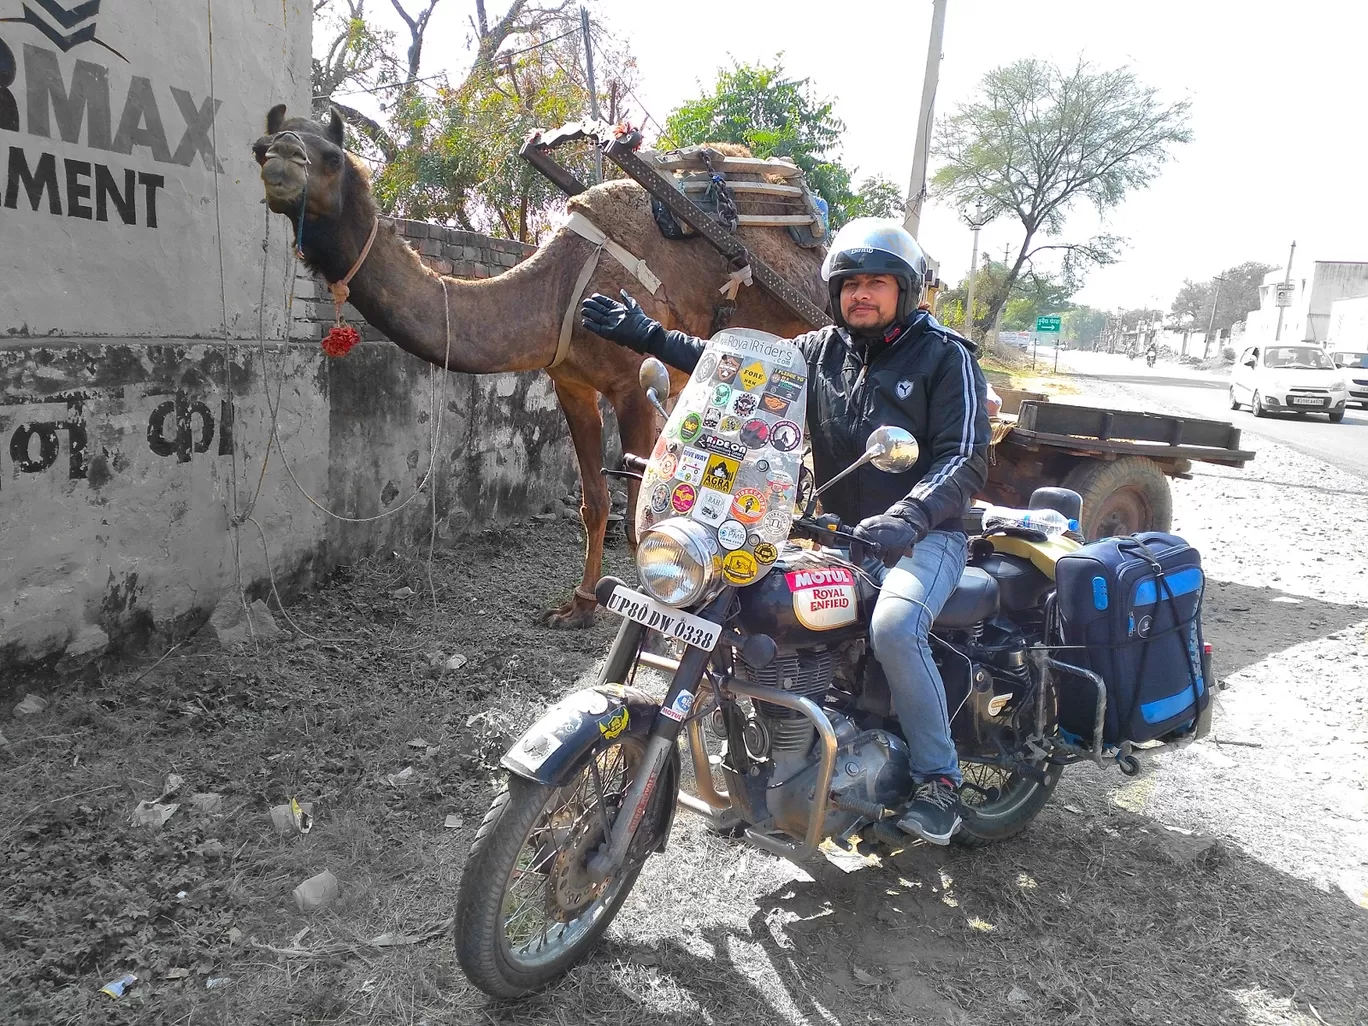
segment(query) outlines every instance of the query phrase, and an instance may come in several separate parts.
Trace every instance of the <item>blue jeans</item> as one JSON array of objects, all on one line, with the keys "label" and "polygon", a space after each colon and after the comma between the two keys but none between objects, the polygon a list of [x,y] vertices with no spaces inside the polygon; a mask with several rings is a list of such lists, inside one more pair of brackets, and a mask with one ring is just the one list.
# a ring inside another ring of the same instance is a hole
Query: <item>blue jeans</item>
[{"label": "blue jeans", "polygon": [[870,626],[870,644],[886,675],[895,709],[909,747],[912,775],[919,783],[942,776],[961,783],[957,755],[951,738],[945,691],[927,639],[930,627],[959,582],[967,557],[967,539],[964,533],[933,531],[894,567],[885,572]]}]

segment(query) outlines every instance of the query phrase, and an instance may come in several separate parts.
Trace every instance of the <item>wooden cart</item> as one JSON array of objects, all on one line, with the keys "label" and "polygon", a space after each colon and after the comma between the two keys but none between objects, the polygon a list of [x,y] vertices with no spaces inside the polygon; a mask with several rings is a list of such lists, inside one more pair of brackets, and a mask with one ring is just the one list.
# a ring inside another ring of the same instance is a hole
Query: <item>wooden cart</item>
[{"label": "wooden cart", "polygon": [[1082,534],[1089,540],[1139,531],[1172,529],[1172,499],[1167,477],[1189,478],[1193,460],[1240,468],[1256,454],[1239,448],[1240,431],[1228,423],[1195,418],[1134,412],[1025,400],[1014,417],[1008,413],[996,422],[985,499],[1006,505],[1024,506],[1035,488],[1057,484],[1077,491],[1083,498]]}]

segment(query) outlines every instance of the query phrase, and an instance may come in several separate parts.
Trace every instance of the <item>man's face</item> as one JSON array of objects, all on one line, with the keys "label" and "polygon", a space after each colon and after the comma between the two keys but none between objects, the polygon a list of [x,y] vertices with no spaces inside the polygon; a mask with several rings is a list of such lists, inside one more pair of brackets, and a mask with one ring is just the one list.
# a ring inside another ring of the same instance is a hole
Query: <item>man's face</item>
[{"label": "man's face", "polygon": [[868,332],[881,330],[892,323],[896,315],[899,293],[898,279],[889,274],[857,274],[843,279],[840,297],[841,313],[846,323],[850,328]]}]

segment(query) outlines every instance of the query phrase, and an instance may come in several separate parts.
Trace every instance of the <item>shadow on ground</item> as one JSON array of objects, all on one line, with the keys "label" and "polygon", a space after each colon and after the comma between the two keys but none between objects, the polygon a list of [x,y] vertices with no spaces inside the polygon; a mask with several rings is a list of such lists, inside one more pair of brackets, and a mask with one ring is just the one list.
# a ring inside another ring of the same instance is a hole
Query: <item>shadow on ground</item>
[{"label": "shadow on ground", "polygon": [[1028,834],[984,851],[915,848],[850,876],[825,863],[806,864],[810,874],[750,896],[739,878],[732,921],[683,927],[684,906],[693,902],[685,885],[655,912],[681,925],[677,936],[634,943],[630,918],[620,923],[627,935],[610,940],[560,986],[525,1003],[485,1006],[491,1021],[513,1024],[553,1021],[560,1009],[572,1020],[623,1023],[927,1023],[982,1026],[1038,1021],[1062,1024],[1113,1022],[1222,1026],[1364,1022],[1368,1007],[1368,913],[1337,893],[1326,893],[1208,838],[1173,833],[1155,821],[1114,807],[1092,817],[1052,807]]},{"label": "shadow on ground", "polygon": [[1206,639],[1213,647],[1215,676],[1223,678],[1257,663],[1275,653],[1325,637],[1368,621],[1368,608],[1324,602],[1307,597],[1291,595],[1272,588],[1255,588],[1231,582],[1208,580],[1203,609],[1203,628]]}]

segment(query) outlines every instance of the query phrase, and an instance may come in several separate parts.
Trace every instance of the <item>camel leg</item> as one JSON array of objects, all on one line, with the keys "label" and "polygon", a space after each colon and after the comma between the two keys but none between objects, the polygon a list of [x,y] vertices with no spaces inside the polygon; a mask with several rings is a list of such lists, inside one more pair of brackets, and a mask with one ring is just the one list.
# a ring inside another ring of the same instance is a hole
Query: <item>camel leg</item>
[{"label": "camel leg", "polygon": [[[618,421],[620,440],[624,454],[629,452],[642,457],[649,457],[658,434],[658,416],[640,389],[632,389],[622,398],[615,400],[610,398]],[[628,500],[625,523],[627,539],[634,549],[637,542],[635,530],[635,513],[640,484],[637,479],[631,477],[628,481]]]},{"label": "camel leg", "polygon": [[602,420],[598,405],[598,393],[591,388],[555,382],[556,393],[569,427],[579,467],[583,496],[581,514],[586,534],[586,551],[581,585],[566,603],[543,613],[543,622],[555,628],[586,628],[592,626],[597,605],[591,594],[601,575],[603,549],[609,502],[607,481],[601,474]]}]

